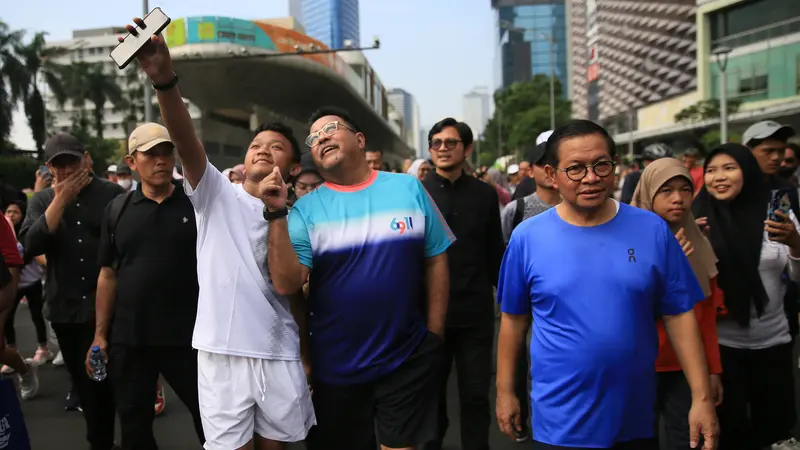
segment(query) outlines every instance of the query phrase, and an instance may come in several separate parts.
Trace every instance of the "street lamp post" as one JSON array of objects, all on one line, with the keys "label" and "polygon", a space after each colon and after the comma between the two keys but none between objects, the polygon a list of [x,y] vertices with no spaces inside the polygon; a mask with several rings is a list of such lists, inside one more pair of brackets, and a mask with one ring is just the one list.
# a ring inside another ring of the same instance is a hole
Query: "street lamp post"
[{"label": "street lamp post", "polygon": [[728,127],[727,93],[727,82],[726,71],[729,55],[732,49],[728,47],[722,46],[712,50],[712,54],[718,66],[720,73],[720,94],[719,98],[720,106],[720,143],[723,144],[727,143]]},{"label": "street lamp post", "polygon": [[554,51],[554,45],[552,35],[541,34],[542,38],[547,40],[549,45],[549,69],[550,105],[550,129],[555,130],[555,97],[554,80],[555,82],[554,69],[555,60]]},{"label": "street lamp post", "polygon": [[[144,119],[145,123],[149,123],[153,121],[152,118],[152,100],[151,96],[152,94],[151,89],[153,88],[147,84],[149,84],[145,79],[143,88],[144,94]],[[143,12],[142,17],[146,17],[149,13],[149,0],[143,0],[142,4]]]}]

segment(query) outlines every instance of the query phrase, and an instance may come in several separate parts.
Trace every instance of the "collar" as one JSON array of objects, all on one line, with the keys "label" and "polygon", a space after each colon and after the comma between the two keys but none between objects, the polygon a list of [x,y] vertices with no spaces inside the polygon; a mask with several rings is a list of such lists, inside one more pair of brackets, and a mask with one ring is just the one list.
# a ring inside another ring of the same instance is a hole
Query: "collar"
[{"label": "collar", "polygon": [[[143,189],[143,183],[139,182],[134,192],[133,190],[131,201],[135,203],[139,203],[146,200],[154,201],[144,196],[142,189]],[[173,179],[172,183],[174,186],[173,192],[169,196],[165,198],[165,201],[182,196],[186,195],[183,189],[181,184],[177,181]]]},{"label": "collar", "polygon": [[438,174],[435,170],[431,170],[426,177],[426,180],[455,186],[463,184],[465,179],[471,177],[462,169],[461,175],[454,182]]}]

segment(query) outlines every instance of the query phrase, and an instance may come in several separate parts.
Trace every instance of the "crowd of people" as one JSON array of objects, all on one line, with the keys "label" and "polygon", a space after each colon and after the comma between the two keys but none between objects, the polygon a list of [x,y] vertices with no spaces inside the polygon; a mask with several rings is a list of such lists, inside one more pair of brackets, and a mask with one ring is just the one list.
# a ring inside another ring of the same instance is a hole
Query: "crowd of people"
[{"label": "crowd of people", "polygon": [[[401,174],[385,171],[381,152],[369,148],[364,131],[346,110],[324,106],[310,117],[304,152],[291,128],[276,122],[257,128],[241,165],[221,171],[210,163],[186,110],[164,38],[155,35],[136,57],[155,89],[164,125],[145,123],[131,133],[124,162],[97,176],[83,143],[68,134],[54,135],[44,145],[51,186],[37,173],[37,191],[26,205],[4,204],[7,221],[0,221],[0,325],[0,362],[19,375],[22,400],[33,400],[38,388],[37,367],[55,357],[47,344],[50,323],[85,419],[87,440],[93,450],[115,449],[115,415],[120,417],[122,449],[157,449],[152,422],[163,401],[162,375],[191,413],[198,441],[207,449],[280,449],[302,440],[310,450],[441,449],[448,426],[447,384],[454,366],[460,404],[461,444],[464,450],[488,450],[492,411],[502,433],[537,450],[590,448],[641,450],[698,448],[732,450],[800,450],[792,432],[796,419],[792,348],[798,325],[800,246],[796,148],[788,142],[795,130],[768,120],[749,127],[741,144],[726,143],[710,151],[698,167],[699,151],[688,151],[678,160],[668,146],[658,143],[643,150],[644,169],[623,174],[610,133],[592,121],[576,120],[542,133],[523,159],[507,172],[468,166],[475,139],[468,125],[448,117],[434,125],[428,135],[430,160],[408,161]],[[38,347],[31,359],[15,351],[14,311],[24,296],[31,310]],[[109,378],[93,380],[89,357],[93,346],[103,351]],[[776,193],[784,194],[788,208],[772,208]],[[501,312],[497,344],[495,303]],[[489,398],[494,374],[497,398]]]}]

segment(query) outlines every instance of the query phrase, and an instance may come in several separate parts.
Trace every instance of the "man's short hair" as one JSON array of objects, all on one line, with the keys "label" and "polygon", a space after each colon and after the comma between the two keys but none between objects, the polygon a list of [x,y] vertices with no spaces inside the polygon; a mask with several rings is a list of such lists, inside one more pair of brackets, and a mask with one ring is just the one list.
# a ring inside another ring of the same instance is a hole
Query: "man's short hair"
[{"label": "man's short hair", "polygon": [[614,141],[606,129],[594,122],[587,120],[573,120],[563,126],[556,128],[551,136],[547,139],[546,160],[548,164],[555,166],[559,163],[559,147],[561,142],[568,139],[596,134],[599,134],[605,141],[611,158],[613,159],[616,155],[616,146]]},{"label": "man's short hair", "polygon": [[291,128],[280,122],[271,122],[273,123],[261,124],[255,131],[253,137],[254,138],[263,132],[270,131],[278,133],[284,136],[288,140],[292,147],[292,162],[297,163],[301,162],[302,152],[297,140]]},{"label": "man's short hair", "polygon": [[794,153],[796,158],[800,158],[800,147],[797,143],[791,142],[786,143],[786,148],[791,149]]},{"label": "man's short hair", "polygon": [[457,121],[453,118],[449,117],[440,121],[433,125],[428,134],[428,142],[430,143],[434,135],[440,133],[444,128],[449,127],[455,128],[463,144],[465,149],[474,143],[474,137],[471,128],[466,123]]},{"label": "man's short hair", "polygon": [[362,128],[357,124],[346,110],[333,106],[323,106],[310,115],[308,122],[309,131],[314,123],[322,117],[329,116],[336,116],[340,118],[356,132],[362,132]]},{"label": "man's short hair", "polygon": [[379,154],[383,155],[383,151],[381,149],[371,148],[366,148],[365,151],[367,153],[379,153]]}]

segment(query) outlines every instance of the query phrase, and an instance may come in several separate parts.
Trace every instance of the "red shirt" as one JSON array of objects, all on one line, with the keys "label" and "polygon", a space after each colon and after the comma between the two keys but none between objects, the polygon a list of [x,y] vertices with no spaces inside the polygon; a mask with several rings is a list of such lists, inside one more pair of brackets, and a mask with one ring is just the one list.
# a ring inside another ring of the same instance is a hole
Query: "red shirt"
[{"label": "red shirt", "polygon": [[6,264],[9,268],[22,266],[24,265],[22,257],[17,246],[17,241],[13,230],[7,220],[0,220],[0,254],[4,259]]},{"label": "red shirt", "polygon": [[[696,304],[694,308],[695,315],[699,325],[710,375],[722,373],[716,323],[718,307],[723,304],[724,293],[718,286],[716,277],[710,280],[711,294],[708,298]],[[669,372],[682,370],[676,354],[670,343],[662,320],[657,320],[657,326],[659,337],[659,352],[656,364],[656,372]]]},{"label": "red shirt", "polygon": [[695,166],[689,171],[692,178],[694,189],[694,194],[696,195],[704,185],[704,172],[703,167],[699,166]]}]

